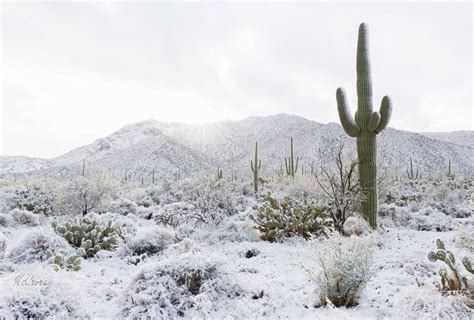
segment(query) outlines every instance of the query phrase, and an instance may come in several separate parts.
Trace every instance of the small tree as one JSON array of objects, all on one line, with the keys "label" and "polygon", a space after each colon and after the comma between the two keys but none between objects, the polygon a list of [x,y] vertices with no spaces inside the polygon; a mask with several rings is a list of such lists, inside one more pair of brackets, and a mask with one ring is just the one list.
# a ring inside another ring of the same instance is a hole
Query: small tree
[{"label": "small tree", "polygon": [[358,209],[362,199],[362,194],[359,180],[356,174],[356,170],[360,160],[352,160],[348,165],[344,165],[342,152],[344,144],[341,144],[335,160],[336,168],[330,171],[325,168],[321,168],[321,172],[320,176],[316,175],[316,181],[324,193],[328,198],[329,213],[333,221],[335,230],[344,235],[344,224],[350,212],[352,212]]},{"label": "small tree", "polygon": [[83,216],[87,215],[90,211],[99,208],[105,198],[111,195],[114,189],[113,185],[106,175],[102,174],[95,178],[91,179],[81,176],[74,180],[66,192],[64,199],[68,208],[74,212],[80,211]]}]

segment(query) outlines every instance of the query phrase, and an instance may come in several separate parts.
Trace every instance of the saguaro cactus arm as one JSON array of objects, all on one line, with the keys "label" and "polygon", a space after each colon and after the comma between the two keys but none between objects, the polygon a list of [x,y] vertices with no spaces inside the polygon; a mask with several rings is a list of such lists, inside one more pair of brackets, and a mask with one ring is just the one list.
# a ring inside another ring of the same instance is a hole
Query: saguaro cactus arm
[{"label": "saguaro cactus arm", "polygon": [[381,103],[380,112],[380,122],[376,129],[375,130],[376,133],[380,133],[383,129],[385,129],[389,122],[391,117],[392,109],[392,102],[390,97],[388,96],[384,96]]},{"label": "saguaro cactus arm", "polygon": [[[360,133],[361,129],[354,120],[350,112],[345,92],[343,88],[338,88],[336,92],[336,97],[339,116],[342,126],[344,130],[348,135],[352,137],[356,137]],[[357,117],[357,111],[356,114]]]}]

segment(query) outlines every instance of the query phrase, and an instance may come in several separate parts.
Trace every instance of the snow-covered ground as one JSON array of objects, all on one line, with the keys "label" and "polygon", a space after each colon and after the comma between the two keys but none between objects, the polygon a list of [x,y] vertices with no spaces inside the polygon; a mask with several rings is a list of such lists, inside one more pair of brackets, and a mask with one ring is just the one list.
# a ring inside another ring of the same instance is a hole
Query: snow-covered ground
[{"label": "snow-covered ground", "polygon": [[[207,319],[469,319],[473,317],[473,302],[468,293],[442,293],[439,288],[439,262],[434,263],[427,260],[427,253],[435,248],[435,239],[441,239],[458,260],[458,267],[466,277],[472,277],[460,263],[463,256],[474,257],[474,221],[472,217],[472,181],[419,182],[393,182],[383,196],[389,202],[381,205],[380,226],[376,232],[360,227],[362,234],[344,238],[349,242],[356,237],[373,244],[375,274],[362,290],[357,306],[351,308],[328,306],[316,308],[320,290],[317,279],[321,271],[317,262],[319,250],[328,250],[326,236],[307,240],[296,236],[273,243],[261,240],[253,222],[248,216],[255,214],[254,205],[263,201],[254,195],[249,184],[227,181],[217,187],[221,193],[208,190],[203,180],[171,182],[168,186],[116,185],[113,197],[102,203],[90,217],[100,222],[110,220],[122,230],[117,249],[111,251],[101,250],[95,256],[81,259],[81,269],[77,271],[55,270],[43,251],[60,248],[73,252],[72,246],[53,229],[51,221],[63,222],[71,218],[55,212],[29,214],[22,210],[11,210],[21,184],[3,182],[1,191],[0,240],[0,318],[73,318],[96,319],[141,318],[164,319],[184,318]],[[263,186],[262,194],[268,192],[280,197],[306,191],[318,198],[318,188],[308,178],[295,181],[280,179]],[[212,223],[199,223],[195,220],[166,225],[157,217],[178,212],[189,216],[204,206],[224,217]],[[42,189],[49,190],[48,194],[36,193],[39,198],[53,195],[52,211],[62,206],[54,202],[63,186],[50,182],[40,184]],[[190,185],[201,192],[190,191]],[[221,201],[215,208],[212,201]],[[185,277],[198,274],[197,278]]]}]

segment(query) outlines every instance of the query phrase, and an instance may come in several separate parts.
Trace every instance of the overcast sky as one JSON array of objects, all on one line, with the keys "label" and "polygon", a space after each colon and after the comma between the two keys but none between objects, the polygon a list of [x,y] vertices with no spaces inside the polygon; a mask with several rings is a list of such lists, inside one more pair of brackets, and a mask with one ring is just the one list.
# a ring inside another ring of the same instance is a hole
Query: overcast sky
[{"label": "overcast sky", "polygon": [[327,3],[123,3],[68,3],[64,2],[32,4],[11,2],[1,4],[2,37],[1,88],[2,129],[2,154],[54,157],[106,135],[129,123],[152,118],[157,120],[195,123],[281,113],[296,114],[321,123],[338,122],[335,95],[336,87],[343,86],[349,95],[352,111],[356,109],[355,62],[358,24],[363,21],[369,24],[374,87],[374,105],[378,108],[383,95],[390,95],[395,103],[390,126],[410,131],[430,131],[473,130],[472,91],[472,37],[472,3],[454,3],[331,4]]}]

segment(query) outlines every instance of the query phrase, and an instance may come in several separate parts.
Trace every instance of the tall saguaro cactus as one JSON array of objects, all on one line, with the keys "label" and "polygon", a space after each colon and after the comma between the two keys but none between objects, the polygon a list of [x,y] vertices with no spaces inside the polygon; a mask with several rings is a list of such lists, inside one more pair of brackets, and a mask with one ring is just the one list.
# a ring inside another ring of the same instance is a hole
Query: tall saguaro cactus
[{"label": "tall saguaro cactus", "polygon": [[258,184],[259,174],[261,166],[261,160],[258,159],[258,142],[256,142],[255,145],[255,150],[254,161],[251,160],[251,169],[253,173],[254,177],[254,189],[257,194],[258,190]]},{"label": "tall saguaro cactus", "polygon": [[285,164],[287,176],[292,176],[293,180],[294,178],[296,173],[297,173],[299,157],[296,157],[296,164],[294,160],[293,145],[293,137],[291,137],[290,140],[290,155],[287,159],[285,156]]},{"label": "tall saguaro cactus", "polygon": [[376,134],[380,133],[389,123],[392,110],[392,103],[390,97],[386,96],[382,99],[381,106],[379,111],[373,111],[371,69],[370,65],[368,41],[368,28],[366,24],[362,23],[359,28],[358,39],[356,68],[357,72],[357,85],[358,105],[354,119],[350,113],[346,96],[344,89],[338,88],[336,94],[339,116],[342,126],[347,134],[352,137],[356,137],[359,166],[360,183],[364,194],[362,202],[362,210],[372,227],[376,228],[377,208],[377,186],[376,153]]}]

